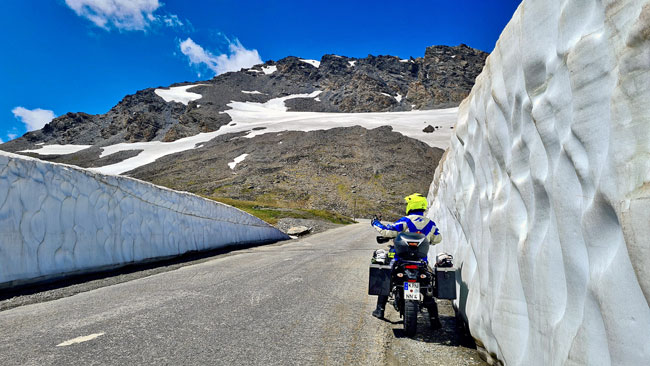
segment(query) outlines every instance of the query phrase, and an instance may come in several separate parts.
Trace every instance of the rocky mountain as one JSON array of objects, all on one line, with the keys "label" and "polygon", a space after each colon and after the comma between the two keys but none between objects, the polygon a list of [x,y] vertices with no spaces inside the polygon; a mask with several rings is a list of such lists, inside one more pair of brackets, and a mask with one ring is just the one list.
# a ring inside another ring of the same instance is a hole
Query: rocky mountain
[{"label": "rocky mountain", "polygon": [[[170,187],[213,196],[306,205],[315,208],[332,210],[349,215],[374,213],[378,202],[397,215],[401,196],[412,191],[426,192],[441,153],[432,143],[426,144],[385,128],[369,129],[354,126],[360,123],[353,118],[336,129],[321,126],[325,131],[297,127],[286,133],[264,133],[247,139],[243,130],[227,133],[226,129],[242,123],[233,119],[233,103],[239,103],[239,109],[263,106],[266,114],[273,115],[274,111],[305,112],[345,115],[354,112],[360,121],[373,112],[409,112],[455,107],[467,96],[487,57],[484,52],[461,45],[456,47],[434,46],[427,48],[424,57],[405,60],[392,56],[370,56],[360,59],[325,54],[319,61],[291,57],[220,75],[207,81],[178,83],[166,88],[149,88],[127,96],[105,114],[68,113],[55,119],[43,128],[1,145],[0,149],[84,167],[104,167],[144,155],[141,143],[182,143],[185,139],[208,133],[217,134],[211,139],[164,157],[123,173]],[[85,145],[59,155],[37,151],[51,145]],[[239,150],[251,155],[235,172],[227,164]],[[432,122],[417,128],[433,134],[441,127]],[[112,154],[106,155],[107,148],[126,143],[133,144]],[[410,171],[407,166],[418,168]]]}]

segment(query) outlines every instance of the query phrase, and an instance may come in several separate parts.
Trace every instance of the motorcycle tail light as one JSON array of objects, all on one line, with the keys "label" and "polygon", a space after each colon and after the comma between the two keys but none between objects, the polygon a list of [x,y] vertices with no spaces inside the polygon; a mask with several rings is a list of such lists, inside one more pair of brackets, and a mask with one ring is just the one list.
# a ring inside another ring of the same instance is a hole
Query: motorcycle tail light
[{"label": "motorcycle tail light", "polygon": [[416,265],[406,265],[405,268],[408,269],[416,269],[419,267]]},{"label": "motorcycle tail light", "polygon": [[402,277],[405,275],[402,273],[397,273],[397,277],[401,278]]},{"label": "motorcycle tail light", "polygon": [[418,281],[414,279],[411,279],[407,280],[407,282],[416,282]]},{"label": "motorcycle tail light", "polygon": [[417,247],[419,244],[419,242],[407,242],[409,246],[412,246]]}]

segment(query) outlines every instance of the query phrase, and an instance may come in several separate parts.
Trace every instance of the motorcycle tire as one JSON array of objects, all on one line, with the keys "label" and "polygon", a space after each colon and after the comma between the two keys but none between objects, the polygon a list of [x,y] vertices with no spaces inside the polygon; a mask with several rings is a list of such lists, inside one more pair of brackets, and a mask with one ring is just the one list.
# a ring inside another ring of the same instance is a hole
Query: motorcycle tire
[{"label": "motorcycle tire", "polygon": [[404,313],[404,329],[407,336],[411,337],[415,335],[417,328],[417,321],[418,309],[419,305],[417,301],[413,300],[405,300]]}]

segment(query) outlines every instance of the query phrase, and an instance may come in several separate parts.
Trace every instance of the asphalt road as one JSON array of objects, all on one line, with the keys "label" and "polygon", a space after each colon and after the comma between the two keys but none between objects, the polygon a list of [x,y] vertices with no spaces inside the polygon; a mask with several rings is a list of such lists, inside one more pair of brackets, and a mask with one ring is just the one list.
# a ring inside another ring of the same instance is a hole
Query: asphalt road
[{"label": "asphalt road", "polygon": [[436,331],[429,329],[426,314],[421,314],[418,333],[413,339],[404,337],[398,313],[389,308],[386,315],[388,322],[371,317],[376,298],[367,295],[368,263],[373,250],[379,247],[374,241],[375,232],[365,223],[338,228],[303,239],[240,251],[166,272],[91,290],[55,300],[22,306],[0,312],[0,365],[125,365],[148,364],[177,365],[229,364],[246,365],[366,365],[396,364],[484,365],[475,350],[462,346],[449,303],[440,303],[444,329]]}]

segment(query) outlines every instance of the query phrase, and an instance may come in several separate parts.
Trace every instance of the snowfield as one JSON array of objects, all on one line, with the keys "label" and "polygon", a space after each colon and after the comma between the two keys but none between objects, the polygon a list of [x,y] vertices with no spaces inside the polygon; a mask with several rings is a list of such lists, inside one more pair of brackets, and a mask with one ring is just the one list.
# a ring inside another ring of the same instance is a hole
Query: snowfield
[{"label": "snowfield", "polygon": [[[289,112],[284,101],[295,98],[317,98],[321,91],[317,91],[307,94],[298,94],[272,99],[264,103],[246,102],[232,102],[227,105],[232,109],[224,111],[233,119],[231,123],[214,132],[202,133],[170,142],[153,141],[149,142],[124,143],[103,147],[100,157],[108,156],[121,151],[132,150],[143,150],[137,156],[126,159],[118,163],[89,170],[104,174],[121,174],[153,162],[164,156],[196,148],[201,144],[209,141],[218,136],[231,133],[247,132],[246,137],[250,138],[267,133],[276,133],[284,131],[306,131],[325,130],[340,127],[360,126],[370,129],[388,125],[393,127],[394,131],[424,142],[431,146],[444,149],[448,147],[457,113],[457,108],[403,112],[355,113]],[[60,145],[47,145],[29,152],[44,154],[54,151],[58,154],[63,154]],[[429,125],[441,127],[432,133],[426,133],[422,130]],[[65,145],[72,153],[88,147],[79,146],[73,150],[74,145]]]},{"label": "snowfield", "polygon": [[473,90],[461,106],[451,147],[443,157],[429,194],[432,205],[429,215],[439,224],[443,237],[443,246],[432,251],[447,251],[456,257],[460,296],[456,303],[469,322],[472,335],[507,365],[650,365],[650,199],[650,89],[650,1],[524,1],[501,36]]},{"label": "snowfield", "polygon": [[27,281],[104,268],[154,258],[178,255],[193,250],[204,250],[245,243],[284,240],[287,236],[261,220],[235,208],[187,193],[174,191],[130,178],[97,174],[81,168],[51,163],[0,151],[0,288]]}]

